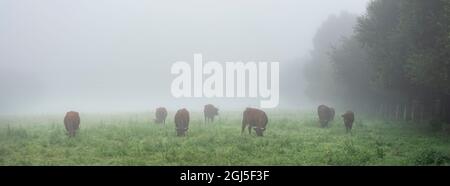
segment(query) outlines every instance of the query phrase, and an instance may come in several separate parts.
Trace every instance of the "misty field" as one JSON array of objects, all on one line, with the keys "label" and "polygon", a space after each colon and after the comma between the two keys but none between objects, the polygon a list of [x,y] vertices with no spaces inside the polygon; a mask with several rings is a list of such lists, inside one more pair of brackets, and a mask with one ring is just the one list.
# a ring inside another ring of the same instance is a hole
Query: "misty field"
[{"label": "misty field", "polygon": [[58,116],[41,115],[29,116],[1,116],[0,121],[0,165],[450,165],[450,137],[444,134],[432,132],[427,124],[381,121],[357,117],[352,134],[346,134],[341,118],[336,117],[330,128],[319,128],[315,113],[304,113],[286,112],[268,113],[269,123],[264,137],[256,137],[248,134],[248,130],[241,136],[241,113],[237,112],[222,113],[213,124],[204,124],[201,113],[192,113],[188,137],[176,137],[173,120],[173,112],[169,112],[168,121],[163,125],[153,123],[154,113],[104,114],[81,114],[81,129],[75,138],[68,138],[62,121],[65,113]]}]

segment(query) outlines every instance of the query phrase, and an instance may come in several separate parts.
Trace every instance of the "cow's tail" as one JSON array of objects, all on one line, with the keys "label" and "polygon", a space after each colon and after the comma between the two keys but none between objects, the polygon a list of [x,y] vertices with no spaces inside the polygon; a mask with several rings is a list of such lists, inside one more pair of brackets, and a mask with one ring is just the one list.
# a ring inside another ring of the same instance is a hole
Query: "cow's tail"
[{"label": "cow's tail", "polygon": [[75,125],[71,122],[69,122],[67,128],[68,126],[68,133],[69,137],[73,137],[74,136],[73,132],[74,130],[74,126],[72,125]]},{"label": "cow's tail", "polygon": [[246,123],[245,114],[242,121],[242,127],[241,134],[243,134],[246,126]]},{"label": "cow's tail", "polygon": [[264,114],[264,128],[263,126],[262,131],[265,131],[267,127],[268,122],[268,118],[266,114]]}]

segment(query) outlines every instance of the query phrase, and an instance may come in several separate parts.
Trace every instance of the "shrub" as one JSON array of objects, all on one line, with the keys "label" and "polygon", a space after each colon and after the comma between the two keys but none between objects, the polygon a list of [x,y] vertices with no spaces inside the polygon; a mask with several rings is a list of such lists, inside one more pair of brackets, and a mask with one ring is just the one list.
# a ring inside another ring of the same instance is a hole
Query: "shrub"
[{"label": "shrub", "polygon": [[449,164],[450,162],[450,156],[442,152],[434,150],[435,149],[427,149],[420,152],[416,155],[415,162],[416,165],[442,165]]},{"label": "shrub", "polygon": [[434,119],[429,122],[431,129],[433,132],[437,132],[442,130],[443,123],[438,119]]},{"label": "shrub", "polygon": [[450,124],[445,124],[442,126],[442,130],[443,130],[445,134],[450,135]]}]

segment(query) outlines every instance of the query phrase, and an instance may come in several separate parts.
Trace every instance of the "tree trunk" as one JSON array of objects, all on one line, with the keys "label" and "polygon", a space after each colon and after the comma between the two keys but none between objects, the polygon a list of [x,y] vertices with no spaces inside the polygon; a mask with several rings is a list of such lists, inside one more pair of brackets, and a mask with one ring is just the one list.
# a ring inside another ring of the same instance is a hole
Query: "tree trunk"
[{"label": "tree trunk", "polygon": [[391,116],[392,111],[391,113],[392,105],[393,104],[388,104],[387,107],[386,111],[386,115],[388,120],[392,120],[392,114]]},{"label": "tree trunk", "polygon": [[425,107],[424,103],[421,104],[421,108],[420,121],[423,122],[424,121],[424,117]]},{"label": "tree trunk", "polygon": [[383,104],[380,104],[378,115],[381,119],[385,119],[382,117],[384,117],[383,114]]},{"label": "tree trunk", "polygon": [[415,121],[415,110],[416,108],[415,101],[412,101],[411,112],[411,120],[414,121]]},{"label": "tree trunk", "polygon": [[404,104],[403,116],[403,120],[406,121],[407,121],[408,117],[407,119],[407,104]]},{"label": "tree trunk", "polygon": [[400,104],[397,104],[395,114],[395,120],[399,121],[397,120],[399,120],[400,110]]},{"label": "tree trunk", "polygon": [[441,101],[442,100],[439,99],[435,100],[435,106],[434,110],[433,117],[441,117]]}]

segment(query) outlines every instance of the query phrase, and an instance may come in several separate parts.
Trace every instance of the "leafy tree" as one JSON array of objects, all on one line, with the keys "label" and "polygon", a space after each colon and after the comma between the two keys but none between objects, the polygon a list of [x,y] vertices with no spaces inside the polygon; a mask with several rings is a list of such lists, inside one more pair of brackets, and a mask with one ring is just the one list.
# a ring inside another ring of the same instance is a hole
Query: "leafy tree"
[{"label": "leafy tree", "polygon": [[327,100],[335,100],[336,98],[335,94],[336,86],[334,79],[334,70],[331,63],[330,54],[333,50],[333,47],[336,47],[342,44],[343,39],[352,35],[353,33],[353,28],[357,21],[357,16],[343,11],[340,15],[332,15],[324,22],[318,30],[314,38],[313,43],[314,48],[311,53],[311,57],[307,64],[303,67],[303,72],[305,79],[308,83],[306,90],[307,90],[306,94],[310,97],[316,100],[320,100],[322,102],[330,102]]},{"label": "leafy tree", "polygon": [[330,56],[332,60],[332,64],[334,69],[334,78],[337,85],[336,93],[342,101],[340,104],[349,107],[364,109],[357,105],[363,105],[376,96],[373,94],[377,91],[372,87],[372,81],[374,74],[374,70],[372,70],[367,60],[368,56],[367,52],[362,48],[362,44],[354,37],[350,37],[345,39],[340,47],[334,49]]}]

